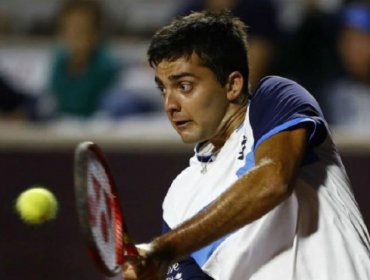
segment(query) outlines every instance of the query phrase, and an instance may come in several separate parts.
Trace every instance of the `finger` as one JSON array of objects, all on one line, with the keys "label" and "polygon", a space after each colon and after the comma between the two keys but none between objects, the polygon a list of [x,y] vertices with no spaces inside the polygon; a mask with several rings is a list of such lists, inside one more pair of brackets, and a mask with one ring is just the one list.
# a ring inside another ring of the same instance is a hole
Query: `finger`
[{"label": "finger", "polygon": [[123,265],[122,275],[125,280],[135,280],[139,279],[137,273],[137,269],[134,264],[127,262],[126,261]]}]

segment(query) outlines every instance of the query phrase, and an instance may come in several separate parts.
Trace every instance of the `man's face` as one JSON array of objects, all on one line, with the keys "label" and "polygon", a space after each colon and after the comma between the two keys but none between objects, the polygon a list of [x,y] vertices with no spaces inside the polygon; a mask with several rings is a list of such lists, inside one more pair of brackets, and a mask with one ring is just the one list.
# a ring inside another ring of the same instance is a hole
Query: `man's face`
[{"label": "man's face", "polygon": [[214,73],[208,68],[200,64],[198,56],[194,54],[188,59],[184,58],[180,58],[174,61],[169,61],[165,60],[159,63],[155,70],[155,79],[157,84],[163,95],[164,109],[172,125],[185,143],[194,143],[206,140],[211,140],[217,137],[221,132],[229,105],[227,97],[227,86],[223,86],[218,82]]}]

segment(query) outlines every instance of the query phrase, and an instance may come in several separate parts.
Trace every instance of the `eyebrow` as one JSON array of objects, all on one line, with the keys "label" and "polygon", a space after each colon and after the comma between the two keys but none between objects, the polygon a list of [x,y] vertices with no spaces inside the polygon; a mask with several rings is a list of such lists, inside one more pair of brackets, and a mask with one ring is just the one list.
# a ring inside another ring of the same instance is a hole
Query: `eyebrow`
[{"label": "eyebrow", "polygon": [[[197,78],[197,76],[192,73],[188,72],[184,72],[174,75],[170,75],[168,78],[171,82],[176,81],[184,77],[192,77]],[[155,76],[155,82],[158,84],[163,84],[163,83],[159,77],[157,76]]]},{"label": "eyebrow", "polygon": [[180,79],[184,77],[198,77],[192,73],[188,72],[183,72],[175,75],[170,75],[169,78],[170,81],[175,81]]}]

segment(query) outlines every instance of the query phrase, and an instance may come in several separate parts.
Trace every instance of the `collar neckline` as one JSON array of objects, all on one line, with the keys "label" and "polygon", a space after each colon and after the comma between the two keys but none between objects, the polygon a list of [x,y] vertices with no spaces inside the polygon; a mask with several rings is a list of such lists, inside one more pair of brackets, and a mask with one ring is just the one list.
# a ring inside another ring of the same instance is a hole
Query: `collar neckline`
[{"label": "collar neckline", "polygon": [[[222,147],[216,151],[214,151],[215,148],[213,144],[207,140],[200,142],[195,145],[194,150],[197,160],[202,163],[209,163],[215,161],[216,158],[218,153],[222,148]],[[238,128],[234,130],[234,132],[230,135],[229,139],[235,132],[237,132],[244,126],[244,122],[242,122]]]},{"label": "collar neckline", "polygon": [[215,160],[217,153],[218,152],[214,152],[214,148],[213,144],[207,141],[204,141],[197,144],[196,145],[194,149],[194,151],[199,162],[205,163],[212,162]]}]

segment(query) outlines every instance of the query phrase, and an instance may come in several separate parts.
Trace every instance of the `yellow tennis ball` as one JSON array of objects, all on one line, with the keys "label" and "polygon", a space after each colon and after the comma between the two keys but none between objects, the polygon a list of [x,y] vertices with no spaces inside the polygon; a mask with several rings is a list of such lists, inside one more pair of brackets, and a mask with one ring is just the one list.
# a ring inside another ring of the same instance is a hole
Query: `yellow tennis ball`
[{"label": "yellow tennis ball", "polygon": [[55,218],[57,213],[58,207],[58,203],[55,197],[52,192],[45,188],[39,187],[33,187],[21,193],[18,197],[16,201],[16,209],[20,216],[23,221],[29,224],[40,224],[44,222]]}]

